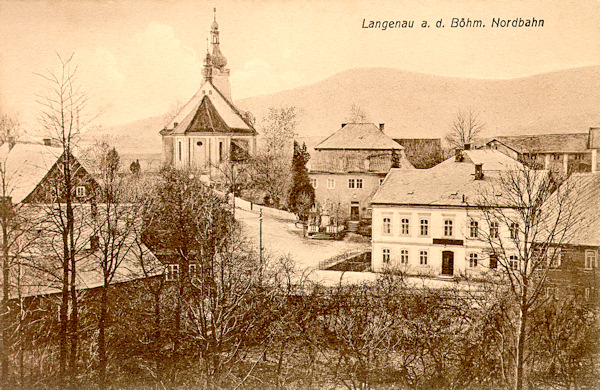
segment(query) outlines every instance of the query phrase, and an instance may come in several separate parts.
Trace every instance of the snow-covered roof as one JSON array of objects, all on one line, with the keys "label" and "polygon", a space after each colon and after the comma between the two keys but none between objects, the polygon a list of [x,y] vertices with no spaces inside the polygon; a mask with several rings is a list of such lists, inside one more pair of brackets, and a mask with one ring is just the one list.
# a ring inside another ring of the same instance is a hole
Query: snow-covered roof
[{"label": "snow-covered roof", "polygon": [[5,174],[6,192],[6,196],[12,196],[12,203],[18,203],[25,199],[36,187],[42,180],[54,165],[62,154],[63,150],[60,148],[36,144],[16,143],[10,151],[8,143],[4,143],[0,148],[0,163]]},{"label": "snow-covered roof", "polygon": [[[498,178],[499,172],[523,168],[520,163],[496,150],[468,150],[463,152],[463,160],[459,162],[453,157],[429,169],[416,169],[412,170],[392,169],[387,176],[372,200],[372,204],[426,205],[437,206],[465,206],[474,202],[483,193],[488,189],[493,187]],[[483,179],[475,180],[475,164],[483,164]]]},{"label": "snow-covered roof", "polygon": [[[169,134],[183,134],[189,132],[229,132],[256,133],[253,127],[242,117],[243,113],[224,97],[220,91],[211,83],[207,81],[192,98],[167,125],[165,129],[172,129]],[[220,123],[225,126],[219,126]]]}]

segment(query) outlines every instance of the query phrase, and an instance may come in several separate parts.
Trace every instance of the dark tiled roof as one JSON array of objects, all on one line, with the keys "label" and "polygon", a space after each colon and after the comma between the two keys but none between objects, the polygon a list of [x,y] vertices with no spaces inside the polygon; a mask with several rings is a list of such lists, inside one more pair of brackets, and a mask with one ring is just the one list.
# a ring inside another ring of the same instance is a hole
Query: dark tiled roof
[{"label": "dark tiled roof", "polygon": [[329,149],[352,149],[359,150],[363,149],[372,150],[402,150],[403,147],[387,136],[373,123],[352,123],[344,126],[336,132],[324,140],[315,147],[316,150]]},{"label": "dark tiled roof", "polygon": [[536,153],[545,152],[549,153],[568,152],[582,152],[587,150],[588,138],[588,133],[577,133],[573,134],[552,134],[532,135],[510,136],[502,136],[496,137],[488,141],[489,142],[496,140],[520,153]]}]

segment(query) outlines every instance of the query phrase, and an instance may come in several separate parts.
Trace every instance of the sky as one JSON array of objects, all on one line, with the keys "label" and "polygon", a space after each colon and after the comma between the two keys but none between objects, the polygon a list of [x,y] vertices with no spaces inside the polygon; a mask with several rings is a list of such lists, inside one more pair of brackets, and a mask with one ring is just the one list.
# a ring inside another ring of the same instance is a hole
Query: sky
[{"label": "sky", "polygon": [[[162,114],[187,101],[200,86],[202,65],[215,6],[220,30],[221,51],[227,57],[234,100],[308,85],[348,69],[363,67],[385,67],[451,77],[478,78],[513,78],[571,68],[600,64],[600,1],[436,1],[371,1],[361,0],[299,1],[237,0],[233,1],[177,0],[95,0],[29,1],[3,0],[0,7],[0,110],[17,116],[26,127],[34,129],[41,106],[36,101],[36,94],[43,94],[48,86],[40,75],[59,68],[58,54],[65,59],[73,53],[79,82],[89,98],[88,109],[99,115],[96,122],[107,126]],[[544,19],[544,26],[536,28],[491,27],[492,18],[511,19]],[[415,21],[412,29],[362,28],[370,22],[385,20]],[[450,28],[452,18],[482,20],[484,28]],[[438,28],[434,25],[441,18],[445,28]],[[424,19],[431,27],[421,28]]]}]

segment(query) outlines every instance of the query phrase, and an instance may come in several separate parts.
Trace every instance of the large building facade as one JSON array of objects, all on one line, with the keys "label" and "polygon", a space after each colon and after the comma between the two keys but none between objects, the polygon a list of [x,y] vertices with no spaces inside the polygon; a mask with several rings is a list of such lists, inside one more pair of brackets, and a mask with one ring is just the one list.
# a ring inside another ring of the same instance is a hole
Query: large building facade
[{"label": "large building facade", "polygon": [[351,123],[343,125],[338,131],[314,147],[315,151],[310,161],[309,177],[315,190],[315,201],[320,210],[324,214],[337,219],[356,221],[371,218],[369,203],[379,187],[388,171],[393,167],[400,169],[414,169],[406,157],[402,146],[384,134],[383,125],[377,126],[372,123]]},{"label": "large building facade", "polygon": [[[489,246],[484,237],[508,237],[512,234],[506,227],[492,223],[474,207],[478,195],[490,188],[499,172],[521,167],[520,163],[500,152],[492,150],[466,150],[432,168],[407,171],[392,169],[385,179],[381,187],[372,199],[372,269],[379,272],[389,269],[399,270],[408,274],[450,277],[471,274],[481,274],[498,267],[497,259],[489,252]],[[512,210],[506,209],[504,215],[509,215]]]},{"label": "large building facade", "polygon": [[219,27],[215,17],[210,30],[212,53],[207,52],[204,64],[202,85],[198,91],[167,125],[160,133],[163,140],[163,157],[165,162],[179,168],[192,168],[215,174],[221,165],[233,161],[242,160],[248,155],[252,155],[256,149],[256,134],[253,116],[236,108],[232,101],[229,78],[230,70],[226,68],[227,60],[220,50]]}]

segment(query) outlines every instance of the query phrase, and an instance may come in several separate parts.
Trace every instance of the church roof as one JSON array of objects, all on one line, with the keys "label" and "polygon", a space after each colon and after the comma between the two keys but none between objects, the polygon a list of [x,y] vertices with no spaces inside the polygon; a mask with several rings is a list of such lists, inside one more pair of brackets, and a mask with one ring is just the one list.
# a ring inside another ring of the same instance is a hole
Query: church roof
[{"label": "church roof", "polygon": [[348,149],[359,150],[363,149],[372,150],[401,150],[405,148],[387,136],[373,123],[351,123],[344,126],[336,132],[315,146],[315,150],[326,149]]},{"label": "church roof", "polygon": [[244,113],[239,110],[221,94],[221,92],[211,83],[207,81],[171,121],[167,126],[167,135],[187,134],[191,132],[228,133],[257,134],[251,123],[244,117]]}]

